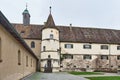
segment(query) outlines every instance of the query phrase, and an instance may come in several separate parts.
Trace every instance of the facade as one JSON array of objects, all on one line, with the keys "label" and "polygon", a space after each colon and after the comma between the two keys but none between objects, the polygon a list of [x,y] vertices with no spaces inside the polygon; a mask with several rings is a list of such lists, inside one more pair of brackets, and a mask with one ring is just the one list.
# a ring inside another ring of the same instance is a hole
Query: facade
[{"label": "facade", "polygon": [[24,77],[32,73],[36,72],[36,67],[38,59],[31,49],[29,48],[25,42],[20,36],[14,28],[0,11],[0,80],[19,80]]},{"label": "facade", "polygon": [[[90,71],[101,70],[105,71],[108,70],[112,70],[114,71],[120,68],[120,30],[106,29],[95,28],[91,28],[75,27],[71,25],[69,26],[59,26],[55,25],[54,20],[52,16],[51,11],[50,13],[47,20],[44,25],[36,25],[30,24],[26,25],[22,24],[13,24],[13,25],[18,32],[22,37],[28,44],[32,49],[38,57],[40,60],[40,65],[41,71],[46,72],[50,72],[67,71],[71,70],[84,71]],[[35,46],[33,49],[32,45],[32,42],[34,42]]]},{"label": "facade", "polygon": [[[120,30],[106,29],[94,28],[90,28],[76,27],[71,25],[69,26],[61,26],[55,25],[54,19],[53,18],[51,12],[50,13],[46,22],[42,25],[30,24],[30,15],[28,10],[26,8],[23,13],[23,24],[12,24],[21,37],[22,37],[29,47],[34,53],[31,53],[36,55],[33,55],[38,57],[35,57],[39,59],[39,60],[37,64],[41,71],[44,72],[51,72],[68,71],[72,70],[83,71],[90,71],[101,70],[105,71],[110,70],[116,71],[120,66]],[[34,69],[33,71],[26,73],[28,72],[23,72],[27,74],[34,72]],[[11,51],[15,51],[17,47],[15,47],[15,50],[11,49]],[[17,46],[19,43],[16,42]],[[22,62],[25,64],[25,61]],[[28,53],[24,53],[25,55]],[[28,71],[31,70],[30,68]],[[15,42],[14,39],[13,42]],[[31,58],[33,56],[32,54]],[[17,49],[20,50],[22,49]],[[11,58],[14,59],[16,58]],[[1,55],[0,57],[1,59]]]}]

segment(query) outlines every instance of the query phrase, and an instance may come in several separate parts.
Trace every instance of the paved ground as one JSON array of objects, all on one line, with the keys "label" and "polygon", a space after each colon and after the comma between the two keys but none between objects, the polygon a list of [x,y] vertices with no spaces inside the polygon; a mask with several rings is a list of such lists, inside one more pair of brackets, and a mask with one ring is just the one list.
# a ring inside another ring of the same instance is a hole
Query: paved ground
[{"label": "paved ground", "polygon": [[83,77],[97,77],[100,76],[98,77],[103,76],[120,76],[120,74],[114,73],[105,73],[101,75],[76,75],[78,76],[69,74],[66,72],[52,73],[42,73],[39,72],[35,73],[31,75],[30,75],[27,77],[21,80],[89,80]]},{"label": "paved ground", "polygon": [[89,80],[84,78],[80,76],[78,76],[72,75],[64,72],[60,72],[58,73],[36,73],[31,76],[30,76],[26,78],[21,80]]}]

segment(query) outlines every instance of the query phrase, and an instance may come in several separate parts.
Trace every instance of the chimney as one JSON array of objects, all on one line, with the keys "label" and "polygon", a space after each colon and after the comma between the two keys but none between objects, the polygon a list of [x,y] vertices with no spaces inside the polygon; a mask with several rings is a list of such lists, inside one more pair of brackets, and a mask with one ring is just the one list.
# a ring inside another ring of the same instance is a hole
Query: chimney
[{"label": "chimney", "polygon": [[72,31],[72,24],[70,22],[70,31]]}]

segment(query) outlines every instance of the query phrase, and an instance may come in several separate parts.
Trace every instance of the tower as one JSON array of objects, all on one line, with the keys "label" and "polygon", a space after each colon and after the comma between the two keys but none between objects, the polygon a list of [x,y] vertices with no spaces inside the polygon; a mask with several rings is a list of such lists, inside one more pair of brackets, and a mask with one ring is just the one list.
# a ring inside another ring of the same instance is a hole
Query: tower
[{"label": "tower", "polygon": [[24,10],[22,14],[23,16],[23,25],[26,26],[30,24],[30,15],[28,9],[27,11],[27,6],[26,4],[26,9]]},{"label": "tower", "polygon": [[47,21],[44,26],[42,30],[42,37],[41,52],[41,71],[48,72],[58,72],[60,68],[60,59],[59,46],[60,48],[59,43],[59,30],[55,25],[51,12],[51,6],[50,8],[50,13],[48,17]]}]

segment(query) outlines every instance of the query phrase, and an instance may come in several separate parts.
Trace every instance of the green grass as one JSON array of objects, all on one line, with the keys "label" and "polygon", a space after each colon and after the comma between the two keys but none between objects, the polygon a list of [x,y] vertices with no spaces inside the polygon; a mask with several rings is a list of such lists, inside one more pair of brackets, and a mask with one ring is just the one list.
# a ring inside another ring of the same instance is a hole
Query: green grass
[{"label": "green grass", "polygon": [[120,80],[120,76],[109,76],[111,77],[105,76],[107,77],[85,77],[91,80]]},{"label": "green grass", "polygon": [[67,72],[74,75],[100,75],[104,73],[99,72],[77,72],[73,71],[71,72]]}]

